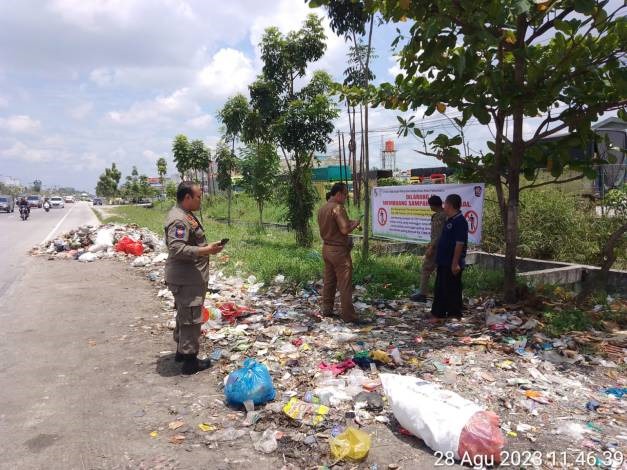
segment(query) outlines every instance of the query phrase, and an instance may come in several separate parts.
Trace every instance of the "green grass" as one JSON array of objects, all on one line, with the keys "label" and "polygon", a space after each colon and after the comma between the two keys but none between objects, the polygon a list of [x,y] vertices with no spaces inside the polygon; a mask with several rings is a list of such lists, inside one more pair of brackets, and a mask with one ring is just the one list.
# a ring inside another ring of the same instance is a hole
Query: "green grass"
[{"label": "green grass", "polygon": [[548,311],[543,313],[543,320],[545,324],[544,331],[550,336],[557,337],[570,331],[583,331],[589,328],[593,323],[589,315],[585,312],[578,309],[566,309],[568,310],[554,311]]},{"label": "green grass", "polygon": [[[254,275],[261,281],[269,284],[277,274],[283,274],[290,283],[301,285],[322,278],[323,264],[320,253],[321,243],[316,230],[313,248],[303,248],[296,245],[293,233],[278,229],[270,229],[260,230],[258,226],[234,224],[230,225],[207,218],[207,210],[203,210],[204,214],[204,227],[208,241],[215,241],[225,238],[231,239],[223,253],[229,257],[221,268],[229,274]],[[353,251],[354,267],[354,283],[367,287],[367,298],[380,299],[390,299],[407,297],[418,285],[420,277],[421,259],[415,255],[407,254],[373,256],[367,260],[362,260],[357,249]],[[171,204],[165,203],[151,208],[132,206],[124,206],[113,209],[113,214],[103,219],[105,223],[113,222],[124,224],[134,223],[148,228],[159,235],[163,234],[163,223]],[[476,268],[469,268],[464,276],[465,295],[473,296],[486,291],[499,292],[502,285],[502,273]]]}]

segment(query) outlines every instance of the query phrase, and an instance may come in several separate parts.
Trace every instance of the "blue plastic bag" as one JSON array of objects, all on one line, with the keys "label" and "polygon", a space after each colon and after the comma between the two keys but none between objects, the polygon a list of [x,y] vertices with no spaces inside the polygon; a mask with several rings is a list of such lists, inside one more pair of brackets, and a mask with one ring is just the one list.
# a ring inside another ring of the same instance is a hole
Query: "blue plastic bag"
[{"label": "blue plastic bag", "polygon": [[273,386],[272,379],[265,365],[258,363],[253,359],[248,358],[243,362],[243,367],[229,374],[225,387],[225,395],[228,403],[232,405],[243,405],[245,401],[251,400],[256,405],[262,404],[275,399],[276,392]]}]

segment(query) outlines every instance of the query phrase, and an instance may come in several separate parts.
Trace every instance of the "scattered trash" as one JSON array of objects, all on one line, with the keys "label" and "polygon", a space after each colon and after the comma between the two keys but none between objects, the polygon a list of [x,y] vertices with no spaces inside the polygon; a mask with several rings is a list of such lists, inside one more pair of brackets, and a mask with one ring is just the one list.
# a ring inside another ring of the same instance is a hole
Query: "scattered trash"
[{"label": "scattered trash", "polygon": [[291,418],[304,424],[307,424],[313,426],[317,426],[321,424],[330,410],[326,405],[317,405],[305,402],[300,400],[293,396],[283,408],[284,413]]},{"label": "scattered trash", "polygon": [[[601,316],[625,310],[627,302],[617,297],[592,312],[606,330],[570,331],[556,338],[545,335],[541,315],[523,305],[506,305],[485,297],[470,298],[464,319],[431,324],[424,316],[430,309],[402,299],[370,299],[365,286],[355,286],[356,308],[375,320],[366,327],[345,324],[338,318],[311,319],[319,312],[321,282],[314,282],[298,287],[280,273],[264,284],[237,265],[227,267],[228,257],[210,257],[211,271],[203,313],[202,334],[209,340],[201,347],[214,363],[213,372],[225,378],[224,397],[240,410],[226,409],[222,401],[196,395],[198,400],[189,399],[191,410],[171,411],[173,418],[149,434],[154,439],[165,438],[190,450],[202,439],[212,448],[222,444],[252,446],[258,452],[284,456],[286,468],[305,468],[312,455],[351,429],[367,426],[374,446],[378,427],[393,426],[399,433],[420,437],[435,450],[443,449],[459,456],[497,457],[505,437],[516,440],[516,450],[544,441],[543,452],[577,447],[583,449],[623,449],[627,438],[622,421],[627,412],[627,379],[622,372],[627,362],[627,338],[621,326]],[[94,260],[113,259],[133,265],[136,272],[150,280],[163,309],[153,315],[132,321],[132,327],[170,335],[176,325],[173,294],[163,286],[163,268],[168,255],[156,234],[133,225],[85,226],[64,234],[31,252],[51,260]],[[125,237],[143,250],[138,254],[114,250]],[[389,375],[412,381],[410,392],[405,385],[390,385]],[[329,466],[338,458],[333,454],[324,456],[320,464]],[[394,468],[380,463],[368,463],[367,468]],[[207,409],[208,414],[193,420],[199,409]],[[174,351],[161,351],[159,357],[171,358]],[[487,409],[496,411],[503,421],[500,429],[498,417]],[[248,360],[255,364],[247,373]],[[242,378],[253,378],[252,385]]]},{"label": "scattered trash", "polygon": [[452,452],[457,459],[466,452],[473,457],[478,455],[497,459],[504,445],[504,440],[498,424],[500,419],[493,413],[484,411],[481,407],[452,392],[442,389],[438,385],[414,377],[391,374],[381,374],[382,385],[389,400],[391,409],[398,422],[407,430],[424,441],[433,450],[443,452]]},{"label": "scattered trash", "polygon": [[143,254],[144,250],[143,244],[139,241],[137,241],[127,236],[125,236],[118,241],[115,246],[115,251],[121,252],[129,254],[136,256],[140,256]]},{"label": "scattered trash", "polygon": [[627,388],[618,388],[612,387],[614,388],[607,388],[602,391],[606,394],[613,396],[620,399],[625,395],[627,394]]},{"label": "scattered trash", "polygon": [[274,399],[276,394],[270,375],[266,366],[257,362],[251,358],[247,358],[244,362],[242,367],[228,375],[225,385],[225,395],[228,402],[233,405],[242,405],[249,400],[253,401],[255,405],[263,404]]},{"label": "scattered trash", "polygon": [[275,435],[276,431],[272,429],[268,429],[262,432],[264,433],[258,432],[250,431],[250,435],[253,442],[253,445],[256,450],[265,453],[272,453],[277,449],[278,445]]},{"label": "scattered trash", "polygon": [[371,438],[368,434],[353,427],[348,427],[346,430],[337,436],[332,438],[329,443],[332,456],[338,460],[348,459],[353,460],[361,460],[367,456],[371,446]]},{"label": "scattered trash", "polygon": [[92,262],[96,260],[97,259],[97,255],[91,252],[88,252],[84,253],[78,257],[78,261],[83,262]]}]

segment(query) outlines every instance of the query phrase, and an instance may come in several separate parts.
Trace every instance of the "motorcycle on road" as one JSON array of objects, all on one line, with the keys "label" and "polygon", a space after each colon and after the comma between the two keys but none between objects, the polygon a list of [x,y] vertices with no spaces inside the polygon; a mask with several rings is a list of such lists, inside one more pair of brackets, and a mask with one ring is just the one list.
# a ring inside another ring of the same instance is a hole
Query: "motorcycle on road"
[{"label": "motorcycle on road", "polygon": [[43,205],[43,207],[45,211],[45,212],[49,212],[50,208],[50,203],[46,201]]},{"label": "motorcycle on road", "polygon": [[20,216],[23,221],[26,221],[29,215],[29,208],[25,206],[20,206],[19,213],[20,211]]}]

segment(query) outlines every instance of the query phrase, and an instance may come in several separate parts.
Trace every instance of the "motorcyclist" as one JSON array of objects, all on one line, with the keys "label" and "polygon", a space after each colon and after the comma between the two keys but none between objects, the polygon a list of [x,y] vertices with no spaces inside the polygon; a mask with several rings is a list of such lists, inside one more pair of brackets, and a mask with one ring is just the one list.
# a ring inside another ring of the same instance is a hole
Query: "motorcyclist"
[{"label": "motorcyclist", "polygon": [[18,205],[20,213],[23,211],[21,210],[25,210],[27,215],[31,214],[30,213],[30,208],[28,202],[25,197],[22,197],[18,203]]},{"label": "motorcyclist", "polygon": [[44,198],[43,208],[47,211],[50,209],[50,203],[48,197]]}]

